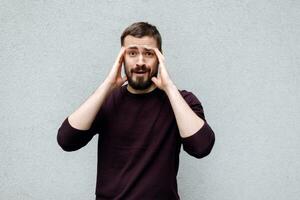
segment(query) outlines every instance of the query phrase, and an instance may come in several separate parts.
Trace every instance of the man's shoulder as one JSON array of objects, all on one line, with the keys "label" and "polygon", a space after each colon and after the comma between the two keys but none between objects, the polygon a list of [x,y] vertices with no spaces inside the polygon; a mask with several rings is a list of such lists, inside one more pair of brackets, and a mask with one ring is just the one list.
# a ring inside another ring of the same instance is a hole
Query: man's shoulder
[{"label": "man's shoulder", "polygon": [[121,87],[116,88],[106,97],[104,102],[102,106],[103,107],[112,107],[110,106],[115,105],[121,102],[122,100],[123,95],[124,97],[124,89],[127,89],[123,87],[125,86],[121,86]]},{"label": "man's shoulder", "polygon": [[186,102],[190,104],[191,103],[200,103],[200,102],[197,96],[192,92],[184,89],[182,90],[178,89],[178,90],[182,96],[186,101]]},{"label": "man's shoulder", "polygon": [[191,98],[195,97],[196,99],[196,97],[193,92],[183,89],[181,90],[182,89],[178,89],[178,90],[183,97],[186,98]]},{"label": "man's shoulder", "polygon": [[178,89],[179,92],[183,95],[187,95],[192,94],[192,92],[184,89]]},{"label": "man's shoulder", "polygon": [[111,98],[116,98],[124,95],[125,89],[126,91],[126,86],[124,85],[122,86],[117,88],[113,90],[109,96]]}]

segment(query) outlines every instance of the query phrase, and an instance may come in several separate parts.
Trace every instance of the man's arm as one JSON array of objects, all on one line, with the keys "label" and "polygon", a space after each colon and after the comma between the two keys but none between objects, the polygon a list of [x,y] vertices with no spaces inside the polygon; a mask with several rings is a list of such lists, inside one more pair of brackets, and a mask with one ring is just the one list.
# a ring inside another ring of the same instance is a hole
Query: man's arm
[{"label": "man's arm", "polygon": [[178,126],[181,137],[184,138],[191,136],[194,134],[203,127],[205,121],[203,120],[198,116],[196,114],[190,107],[182,96],[174,84],[166,89],[166,93],[168,97],[175,115],[177,124]]},{"label": "man's arm", "polygon": [[108,76],[105,80],[89,98],[74,112],[65,119],[58,131],[57,140],[59,144],[64,150],[69,151],[73,151],[78,149],[88,143],[93,136],[95,132],[94,127],[91,126],[95,120],[96,116],[105,100],[114,89],[123,85],[127,79],[126,77],[121,77],[121,73],[123,60],[125,49],[126,48],[122,47],[116,60]]},{"label": "man's arm", "polygon": [[200,158],[205,156],[209,154],[214,144],[215,138],[214,133],[207,123],[204,117],[204,112],[203,115],[203,119],[194,112],[193,108],[194,110],[201,110],[198,115],[203,111],[200,102],[195,104],[195,105],[192,109],[186,101],[182,96],[175,85],[170,79],[165,66],[164,61],[164,57],[158,49],[154,47],[154,50],[159,60],[159,77],[153,77],[152,80],[160,89],[164,90],[168,97],[172,107],[176,120],[177,124],[182,140],[184,149],[191,155],[195,157]]},{"label": "man's arm", "polygon": [[[180,93],[177,89],[173,91],[167,93],[172,106],[175,116],[179,131],[186,131],[187,136],[180,133],[182,138],[181,140],[183,145],[183,149],[189,154],[197,158],[201,158],[207,156],[211,151],[214,145],[215,141],[215,135],[213,131],[207,122],[205,118],[203,108],[199,100],[190,92],[183,91]],[[198,126],[198,122],[196,118],[199,118],[201,121],[201,125]],[[191,128],[187,127],[190,126]]]},{"label": "man's arm", "polygon": [[88,130],[90,127],[95,118],[95,117],[104,101],[109,94],[116,88],[122,86],[122,84],[126,81],[126,77],[121,78],[121,68],[122,66],[125,49],[126,48],[122,47],[111,71],[106,79],[88,99],[73,113],[69,116],[69,120],[71,125],[76,128],[82,130]]},{"label": "man's arm", "polygon": [[99,124],[97,124],[97,115],[102,113],[98,113],[106,97],[109,93],[109,87],[105,84],[101,84],[97,89],[79,108],[65,119],[58,130],[57,139],[58,144],[60,145],[63,150],[68,151],[73,151],[77,150],[86,145],[99,130]]}]

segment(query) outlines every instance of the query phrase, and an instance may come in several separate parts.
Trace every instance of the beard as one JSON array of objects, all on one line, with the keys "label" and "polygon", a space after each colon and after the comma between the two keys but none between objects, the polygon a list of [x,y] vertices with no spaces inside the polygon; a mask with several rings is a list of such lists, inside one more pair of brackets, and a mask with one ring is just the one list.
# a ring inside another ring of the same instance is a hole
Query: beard
[{"label": "beard", "polygon": [[[138,90],[143,90],[149,88],[153,83],[151,79],[153,77],[157,77],[158,71],[158,65],[155,70],[151,73],[151,70],[144,65],[134,68],[129,71],[124,62],[125,75],[126,73],[128,83],[133,89]],[[145,75],[141,76],[136,76],[136,74],[134,75],[135,72],[139,72],[137,71],[141,72],[141,71],[146,73]],[[132,77],[135,76],[135,78]]]}]

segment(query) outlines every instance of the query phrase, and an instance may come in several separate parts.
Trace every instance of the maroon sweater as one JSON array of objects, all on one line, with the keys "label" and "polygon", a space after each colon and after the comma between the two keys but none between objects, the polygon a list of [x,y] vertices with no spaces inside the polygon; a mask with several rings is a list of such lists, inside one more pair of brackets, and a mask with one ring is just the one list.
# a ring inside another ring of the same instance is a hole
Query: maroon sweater
[{"label": "maroon sweater", "polygon": [[186,101],[196,114],[205,121],[204,126],[193,135],[186,138],[181,138],[172,108],[167,95],[161,90],[157,88],[150,93],[142,94],[133,94],[128,91],[125,85],[114,91],[105,101],[97,115],[89,130],[79,130],[71,126],[66,117],[58,131],[57,140],[62,149],[66,151],[74,151],[79,149],[87,144],[92,139],[95,134],[99,134],[98,147],[98,156],[96,194],[97,200],[166,200],[176,200],[180,199],[178,194],[176,177],[179,165],[179,155],[182,144],[184,150],[189,154],[197,158],[201,158],[209,154],[215,142],[215,134],[206,121],[201,103],[192,93],[184,90],[180,92]]}]

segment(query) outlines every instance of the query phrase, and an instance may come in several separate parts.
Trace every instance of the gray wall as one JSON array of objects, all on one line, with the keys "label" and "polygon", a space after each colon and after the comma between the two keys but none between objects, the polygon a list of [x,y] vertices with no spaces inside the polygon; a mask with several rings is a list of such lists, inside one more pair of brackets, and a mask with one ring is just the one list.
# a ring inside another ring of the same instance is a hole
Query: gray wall
[{"label": "gray wall", "polygon": [[0,199],[11,200],[46,200],[94,199],[96,176],[96,158],[97,136],[81,150],[71,153],[63,152],[56,142],[57,131],[64,118],[76,109],[97,87],[105,79],[120,49],[119,37],[124,28],[136,21],[147,21],[157,26],[163,36],[163,48],[166,59],[166,65],[173,80],[179,88],[194,92],[202,103],[208,121],[216,134],[215,147],[209,156],[199,160],[182,151],[178,181],[180,195],[183,200],[251,200],[255,199],[280,200],[284,199],[295,200],[300,197],[300,139],[299,68],[300,2],[295,0],[268,0],[220,1],[212,0],[194,1],[134,1],[130,0],[108,1],[60,1],[40,0],[24,1],[0,0],[0,63],[1,67],[0,80],[1,103],[0,166]]}]

